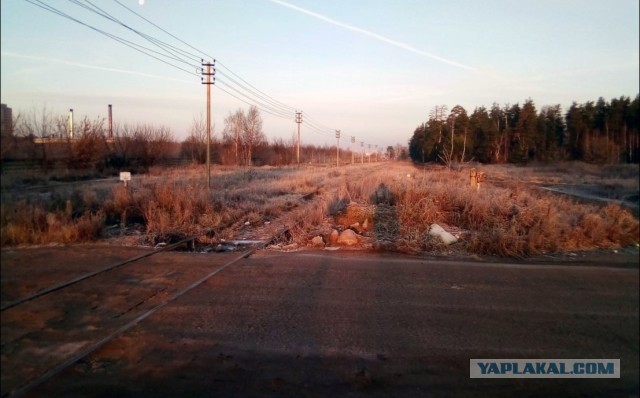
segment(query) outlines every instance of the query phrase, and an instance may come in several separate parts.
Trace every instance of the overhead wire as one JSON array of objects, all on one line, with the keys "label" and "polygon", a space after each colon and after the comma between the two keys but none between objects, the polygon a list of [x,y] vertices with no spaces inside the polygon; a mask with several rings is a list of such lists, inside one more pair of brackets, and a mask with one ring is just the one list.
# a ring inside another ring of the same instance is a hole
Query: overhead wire
[{"label": "overhead wire", "polygon": [[[118,0],[113,0],[118,4],[132,13],[158,29],[168,35],[201,54],[210,59],[215,59],[212,56],[174,35],[165,29],[156,24],[125,5]],[[296,109],[282,102],[277,100],[260,90],[237,74],[230,68],[223,63],[217,60],[216,64],[225,69],[234,76],[250,87],[262,97],[267,98],[274,103],[289,110],[295,111]]]},{"label": "overhead wire", "polygon": [[[78,0],[67,0],[70,2],[117,24],[143,38],[164,52],[160,52],[105,31],[82,21],[40,0],[24,0],[31,4],[84,26],[161,62],[192,75],[199,76],[200,65],[193,63],[204,58],[214,59],[214,58],[164,29],[120,2],[119,0],[113,0],[118,4],[161,31],[198,53],[194,53],[178,47],[135,29],[96,5],[89,0],[85,0],[85,4]],[[293,118],[296,109],[276,99],[255,87],[221,62],[216,60],[217,71],[224,79],[216,78],[217,82],[223,86],[213,85],[228,95],[248,105],[254,105],[259,109],[273,116],[288,119]],[[311,132],[327,136],[333,135],[333,130],[305,113],[305,123]],[[192,67],[195,71],[190,71],[174,64],[170,60]]]},{"label": "overhead wire", "polygon": [[[198,74],[171,63],[159,57],[162,56],[167,56],[158,52],[110,33],[79,20],[39,0],[24,0],[33,5],[72,21],[84,26],[133,49],[148,56],[168,65],[192,75],[199,76]],[[160,55],[158,56],[151,54],[153,53]]]},{"label": "overhead wire", "polygon": [[[222,71],[218,70],[221,75],[226,76],[230,83],[225,84],[227,88],[250,101],[241,100],[250,105],[255,104],[262,110],[272,115],[288,119],[292,116],[293,108],[278,101],[252,86],[253,89],[247,87]],[[167,52],[171,58],[189,65],[194,66],[191,63],[181,58],[185,53],[192,59],[202,59],[198,55],[179,48],[153,37],[133,28],[94,4],[89,0],[83,0],[91,6],[84,5],[80,0],[67,0],[120,25],[131,31]],[[251,85],[228,68],[223,66],[225,69],[248,85]],[[143,17],[121,3],[116,1],[119,4],[142,18]],[[152,24],[168,34],[168,32],[144,18],[146,21]],[[233,98],[239,99],[236,95],[232,95]],[[225,90],[221,90],[228,94],[232,94]],[[240,88],[233,87],[234,84]],[[241,91],[245,90],[248,94]],[[203,52],[203,56],[207,56]]]},{"label": "overhead wire", "polygon": [[[223,80],[216,78],[216,83],[220,83],[227,88],[234,91],[234,92],[250,101],[253,101],[253,103],[248,102],[244,100],[241,101],[250,105],[255,105],[261,109],[266,110],[272,115],[288,119],[291,118],[292,114],[288,114],[283,111],[278,110],[268,106],[261,102],[251,98],[246,94],[242,92],[238,89],[228,84]],[[233,98],[241,99],[235,96]]]},{"label": "overhead wire", "polygon": [[94,13],[115,23],[133,32],[169,54],[175,60],[191,65],[192,64],[184,59],[190,57],[192,62],[198,62],[201,58],[197,55],[178,48],[170,44],[155,38],[139,31],[126,24],[106,11],[94,4],[89,0],[83,0],[91,6],[86,5],[79,0],[68,0],[68,1]]},{"label": "overhead wire", "polygon": [[[242,85],[243,89],[251,92],[257,97],[277,108],[284,110],[296,111],[296,108],[290,106],[280,101],[265,93],[253,85],[236,73],[229,67],[220,61],[216,59],[217,72],[224,76],[225,74],[224,69],[247,86]],[[114,2],[153,26],[171,37],[207,58],[214,59],[212,56],[183,40],[142,15],[138,13],[118,0],[113,0]],[[227,78],[232,82],[240,86],[241,84],[227,74]]]},{"label": "overhead wire", "polygon": [[[167,52],[171,58],[184,63],[190,66],[194,66],[194,64],[184,60],[180,54],[176,54],[174,50],[189,54],[194,59],[201,59],[198,55],[182,50],[174,46],[143,33],[138,30],[133,28],[94,4],[88,0],[83,0],[91,6],[88,6],[78,0],[68,0],[68,1],[124,27]],[[253,98],[249,95],[234,87],[219,80],[219,83],[225,84],[228,89],[232,90],[249,101],[243,100],[225,90],[222,91],[243,102],[249,105],[255,104],[260,109],[272,115],[288,119],[293,115],[289,111],[294,109],[283,105],[277,101],[266,95],[255,94],[245,86],[230,77],[227,77],[231,82],[248,92],[254,94],[258,99]],[[245,80],[239,77],[238,78],[244,81]]]}]

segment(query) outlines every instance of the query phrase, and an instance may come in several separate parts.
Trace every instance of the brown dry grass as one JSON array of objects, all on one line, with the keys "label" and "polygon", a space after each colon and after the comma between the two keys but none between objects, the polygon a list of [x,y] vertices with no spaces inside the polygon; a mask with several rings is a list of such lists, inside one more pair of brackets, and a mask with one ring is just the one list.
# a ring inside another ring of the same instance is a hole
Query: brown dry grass
[{"label": "brown dry grass", "polygon": [[[213,228],[219,237],[233,238],[238,228],[246,223],[256,226],[277,218],[286,218],[289,225],[295,226],[293,233],[299,236],[323,223],[326,216],[344,210],[347,203],[375,204],[375,192],[382,183],[388,188],[393,207],[385,209],[383,220],[394,225],[386,230],[399,249],[413,251],[442,251],[450,250],[428,235],[429,225],[437,223],[461,235],[461,241],[455,247],[466,252],[518,257],[540,253],[599,248],[613,248],[638,243],[639,221],[628,211],[616,205],[579,204],[571,199],[539,190],[516,180],[554,179],[552,167],[536,172],[520,168],[517,175],[509,169],[487,168],[488,176],[499,180],[499,184],[485,183],[479,192],[468,186],[468,171],[457,172],[441,169],[421,170],[405,162],[349,166],[339,170],[326,168],[213,168],[212,189],[208,191],[202,177],[204,169],[191,167],[135,177],[129,188],[118,185],[103,189],[89,184],[79,191],[55,194],[42,199],[32,198],[3,202],[1,210],[1,246],[29,244],[62,243],[97,240],[104,226],[142,224],[151,242],[173,236],[200,235]],[[601,179],[619,179],[621,184],[628,184],[632,173],[623,168],[606,175],[599,175]],[[599,170],[578,165],[579,173],[595,180]],[[301,196],[317,190],[317,199],[301,206]]]},{"label": "brown dry grass", "polygon": [[435,222],[454,230],[462,230],[462,246],[470,253],[519,257],[542,253],[601,248],[614,248],[638,243],[639,232],[638,221],[629,211],[616,204],[600,205],[580,204],[569,198],[558,196],[516,183],[507,189],[484,183],[479,191],[469,187],[467,172],[454,172],[445,170],[429,171],[419,171],[409,166],[387,170],[384,174],[372,175],[356,183],[346,183],[344,189],[349,191],[351,196],[366,201],[368,192],[372,192],[377,183],[384,181],[395,196],[397,217],[400,226],[396,240],[400,248],[413,251],[445,250],[436,240],[428,235],[429,226]]},{"label": "brown dry grass", "polygon": [[77,217],[73,217],[70,213],[61,211],[49,212],[37,205],[21,202],[14,206],[1,206],[2,231],[1,238],[2,246],[11,245],[61,243],[70,243],[90,241],[95,240],[99,235],[104,225],[104,216],[102,212],[91,213],[87,212]]}]

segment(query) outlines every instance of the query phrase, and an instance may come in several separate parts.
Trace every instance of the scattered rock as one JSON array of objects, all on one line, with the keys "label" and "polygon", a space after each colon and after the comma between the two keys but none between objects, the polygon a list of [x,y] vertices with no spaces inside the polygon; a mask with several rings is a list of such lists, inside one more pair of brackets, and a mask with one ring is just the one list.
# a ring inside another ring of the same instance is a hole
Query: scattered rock
[{"label": "scattered rock", "polygon": [[359,222],[357,222],[350,225],[349,228],[356,232],[360,234],[363,230]]},{"label": "scattered rock", "polygon": [[440,225],[436,224],[431,224],[429,231],[429,235],[439,237],[441,241],[447,245],[449,245],[457,242],[457,238],[448,232],[443,229]]},{"label": "scattered rock", "polygon": [[318,235],[313,238],[312,238],[311,242],[314,247],[322,247],[326,244],[324,242],[323,237]]},{"label": "scattered rock", "polygon": [[287,251],[291,250],[295,250],[299,247],[297,243],[291,243],[293,244],[286,245],[282,247],[283,250],[287,250]]},{"label": "scattered rock", "polygon": [[354,245],[358,243],[358,237],[356,233],[352,230],[350,229],[345,229],[340,235],[337,241],[338,244],[341,244],[345,245],[350,246]]},{"label": "scattered rock", "polygon": [[335,229],[333,229],[329,236],[329,242],[332,244],[338,243],[337,242],[339,238],[339,232]]},{"label": "scattered rock", "polygon": [[219,244],[213,248],[212,249],[213,251],[218,252],[226,252],[235,251],[236,247],[235,245],[227,244]]},{"label": "scattered rock", "polygon": [[365,220],[362,225],[363,230],[368,230],[369,226],[369,220],[368,218],[366,219]]},{"label": "scattered rock", "polygon": [[250,222],[248,221],[244,223],[245,226],[249,226],[250,224]]}]

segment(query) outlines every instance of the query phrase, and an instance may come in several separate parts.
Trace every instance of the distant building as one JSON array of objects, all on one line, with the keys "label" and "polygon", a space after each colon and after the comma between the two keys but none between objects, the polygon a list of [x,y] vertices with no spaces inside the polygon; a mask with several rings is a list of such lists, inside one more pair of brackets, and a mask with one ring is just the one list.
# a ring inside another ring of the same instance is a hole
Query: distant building
[{"label": "distant building", "polygon": [[1,104],[0,119],[1,137],[11,137],[13,134],[13,128],[12,109],[5,104]]}]

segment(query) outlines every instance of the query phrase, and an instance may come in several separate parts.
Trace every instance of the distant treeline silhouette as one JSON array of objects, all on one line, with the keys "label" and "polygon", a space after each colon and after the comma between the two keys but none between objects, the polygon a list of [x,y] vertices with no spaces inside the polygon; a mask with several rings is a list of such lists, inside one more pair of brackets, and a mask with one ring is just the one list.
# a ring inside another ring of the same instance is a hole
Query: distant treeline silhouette
[{"label": "distant treeline silhouette", "polygon": [[560,105],[543,106],[538,112],[533,100],[529,99],[522,106],[518,104],[501,106],[495,102],[489,110],[483,106],[475,108],[470,116],[462,106],[456,105],[449,112],[445,105],[436,106],[430,111],[428,120],[416,128],[409,142],[410,157],[416,162],[435,162],[452,163],[473,160],[485,163],[526,163],[531,161],[578,160],[594,163],[638,163],[640,159],[640,139],[639,128],[640,120],[639,95],[632,99],[623,96],[607,101],[601,97],[595,102],[591,101],[581,104],[574,102],[564,115]]}]

